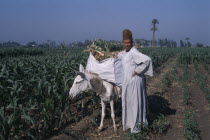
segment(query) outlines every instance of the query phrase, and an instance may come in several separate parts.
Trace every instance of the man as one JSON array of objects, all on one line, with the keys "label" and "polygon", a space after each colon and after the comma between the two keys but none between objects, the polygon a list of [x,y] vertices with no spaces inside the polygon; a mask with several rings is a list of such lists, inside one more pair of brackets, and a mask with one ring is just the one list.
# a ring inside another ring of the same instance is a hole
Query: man
[{"label": "man", "polygon": [[130,128],[131,129],[131,133],[136,133],[140,132],[141,128],[141,126],[146,126],[146,128],[148,124],[147,119],[147,103],[146,84],[144,78],[144,74],[148,75],[153,76],[152,62],[150,58],[147,56],[138,51],[133,45],[132,33],[130,30],[126,29],[123,32],[123,41],[124,51],[123,51],[118,54],[118,58],[122,60],[122,114],[122,119],[123,129],[124,131]]}]

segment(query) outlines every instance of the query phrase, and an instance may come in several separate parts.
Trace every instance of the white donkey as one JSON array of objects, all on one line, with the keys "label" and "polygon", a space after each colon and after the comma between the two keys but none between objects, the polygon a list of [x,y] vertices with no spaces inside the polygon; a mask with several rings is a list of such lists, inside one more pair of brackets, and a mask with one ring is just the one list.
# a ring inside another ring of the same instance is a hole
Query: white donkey
[{"label": "white donkey", "polygon": [[99,127],[98,130],[101,131],[103,127],[103,122],[105,115],[105,111],[106,103],[109,102],[111,107],[111,115],[113,122],[114,131],[117,131],[117,129],[115,121],[114,106],[114,100],[120,97],[120,88],[117,86],[106,81],[101,79],[98,75],[94,73],[86,72],[83,66],[80,63],[79,71],[81,72],[77,72],[78,74],[75,79],[73,84],[69,92],[69,96],[72,98],[73,98],[81,93],[86,90],[89,89],[93,90],[101,99],[102,111],[101,118],[101,122]]}]

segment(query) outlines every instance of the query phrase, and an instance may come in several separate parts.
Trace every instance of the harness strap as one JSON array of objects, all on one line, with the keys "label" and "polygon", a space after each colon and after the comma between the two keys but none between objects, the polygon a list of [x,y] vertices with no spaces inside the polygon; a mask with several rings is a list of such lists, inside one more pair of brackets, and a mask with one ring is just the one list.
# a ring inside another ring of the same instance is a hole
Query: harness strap
[{"label": "harness strap", "polygon": [[103,85],[103,80],[101,80],[101,90],[98,94],[97,92],[97,96],[100,96],[98,95],[102,93]]}]

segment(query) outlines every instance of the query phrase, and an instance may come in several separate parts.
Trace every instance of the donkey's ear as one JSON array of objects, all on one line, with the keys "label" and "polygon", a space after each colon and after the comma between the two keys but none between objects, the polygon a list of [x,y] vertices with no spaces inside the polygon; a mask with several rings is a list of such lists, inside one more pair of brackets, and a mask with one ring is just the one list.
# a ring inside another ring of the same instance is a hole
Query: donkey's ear
[{"label": "donkey's ear", "polygon": [[82,64],[80,64],[79,69],[80,72],[85,73],[85,70]]},{"label": "donkey's ear", "polygon": [[86,79],[87,79],[85,73],[81,72],[76,72],[76,74],[81,76],[81,78]]}]

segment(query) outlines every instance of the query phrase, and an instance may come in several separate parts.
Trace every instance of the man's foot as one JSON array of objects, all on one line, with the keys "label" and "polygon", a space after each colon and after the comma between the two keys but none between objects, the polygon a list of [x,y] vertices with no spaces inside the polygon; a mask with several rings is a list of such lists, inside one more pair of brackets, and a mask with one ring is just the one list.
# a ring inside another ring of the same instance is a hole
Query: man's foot
[{"label": "man's foot", "polygon": [[130,128],[126,130],[123,130],[125,136],[126,135],[129,133],[130,129]]}]

